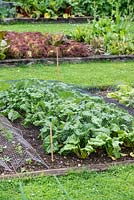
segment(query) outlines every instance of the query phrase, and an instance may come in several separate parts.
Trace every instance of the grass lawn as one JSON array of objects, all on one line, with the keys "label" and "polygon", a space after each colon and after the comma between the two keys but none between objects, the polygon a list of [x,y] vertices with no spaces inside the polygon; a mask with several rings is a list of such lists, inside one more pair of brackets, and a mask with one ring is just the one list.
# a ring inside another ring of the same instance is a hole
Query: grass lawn
[{"label": "grass lawn", "polygon": [[[116,85],[120,83],[129,83],[133,84],[134,82],[133,75],[134,77],[134,63],[132,62],[96,62],[89,62],[91,63],[73,64],[64,64],[60,65],[60,80],[65,82],[82,86],[101,86]],[[32,66],[8,67],[5,68],[0,66],[0,89],[4,89],[8,85],[1,81],[6,80],[20,79],[29,78],[37,78],[47,80],[57,80],[56,71],[53,66],[46,66],[39,64],[37,64]],[[15,31],[32,31],[49,32],[53,33],[54,32],[63,32],[67,34],[71,31],[73,31],[78,24],[47,24],[43,23],[31,24],[27,24],[22,24],[0,25],[0,30]],[[130,32],[134,34],[134,27],[131,21]],[[87,24],[79,24],[79,26],[87,26]]]},{"label": "grass lawn", "polygon": [[[66,83],[74,84],[85,87],[95,87],[102,86],[117,85],[121,83],[125,83],[129,84],[134,85],[134,62],[89,62],[91,63],[71,64],[61,64],[60,67],[60,80]],[[57,80],[56,67],[52,66],[46,66],[41,64],[38,64],[30,66],[10,67],[0,67],[0,89],[4,89],[4,87],[8,84],[3,82],[5,81],[3,80],[14,80],[32,78],[36,78],[46,80]]]},{"label": "grass lawn", "polygon": [[[99,173],[93,172],[72,173],[66,176],[62,176],[58,177],[61,183],[68,193],[71,200],[110,200],[134,200],[134,166],[131,165],[127,166],[115,167],[107,171]],[[54,178],[55,177],[45,177],[41,176],[43,177],[39,177],[27,179],[23,179],[22,182],[23,188],[28,200],[69,200],[66,198],[58,184]],[[21,200],[21,195],[19,189],[18,182],[20,181],[11,179],[13,180],[0,181],[0,200]]]},{"label": "grass lawn", "polygon": [[[88,25],[87,23],[83,24],[71,24],[67,23],[59,24],[52,24],[38,23],[34,24],[26,23],[22,24],[18,23],[19,24],[11,24],[7,25],[7,24],[4,25],[0,24],[0,31],[8,31],[25,32],[30,32],[28,31],[37,32],[35,31],[40,32],[51,32],[49,33],[61,32],[66,34],[71,33],[69,32],[75,30],[76,26],[80,26],[83,27]],[[132,21],[129,27],[129,31],[133,34],[134,32],[134,24]]]},{"label": "grass lawn", "polygon": [[[78,24],[48,24],[42,23],[39,23],[35,24],[18,24],[4,25],[0,25],[0,31],[8,31],[25,32],[30,32],[28,31],[37,32],[51,32],[49,33],[61,32],[66,34],[69,33],[69,32],[74,30]],[[82,24],[79,26],[87,26],[87,24]]]}]

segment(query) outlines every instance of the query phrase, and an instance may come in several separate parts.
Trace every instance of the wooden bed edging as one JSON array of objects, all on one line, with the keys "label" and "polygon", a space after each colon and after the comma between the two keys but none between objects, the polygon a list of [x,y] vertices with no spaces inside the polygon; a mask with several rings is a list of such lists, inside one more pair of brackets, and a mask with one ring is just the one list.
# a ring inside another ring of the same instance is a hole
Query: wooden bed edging
[{"label": "wooden bed edging", "polygon": [[[62,63],[79,63],[83,62],[98,61],[106,61],[104,60],[111,61],[123,61],[134,60],[134,55],[95,55],[97,56],[81,57],[65,57],[59,58],[59,62]],[[35,59],[33,58],[30,58],[26,59],[10,59],[0,60],[0,66],[7,65],[14,65],[27,64],[42,63],[52,65],[50,64],[55,64],[56,62],[56,58],[39,58]]]},{"label": "wooden bed edging", "polygon": [[14,178],[25,178],[39,176],[43,175],[44,176],[51,176],[55,175],[57,176],[61,175],[65,175],[69,173],[70,172],[79,172],[87,170],[94,172],[100,172],[105,171],[109,169],[109,167],[119,165],[130,164],[134,164],[134,160],[128,160],[124,161],[116,161],[111,163],[97,164],[91,164],[87,166],[81,167],[77,167],[63,168],[55,169],[51,169],[36,171],[22,173],[2,175],[0,175],[0,180],[4,180]]},{"label": "wooden bed edging", "polygon": [[90,20],[93,20],[93,17],[91,16],[87,16],[89,17],[83,16],[85,17],[73,17],[65,18],[61,17],[55,18],[37,18],[39,19],[33,18],[10,18],[0,19],[0,24],[9,24],[24,23],[44,23],[49,24],[53,23],[51,24],[56,23],[73,23],[71,24],[76,23],[86,23]]}]

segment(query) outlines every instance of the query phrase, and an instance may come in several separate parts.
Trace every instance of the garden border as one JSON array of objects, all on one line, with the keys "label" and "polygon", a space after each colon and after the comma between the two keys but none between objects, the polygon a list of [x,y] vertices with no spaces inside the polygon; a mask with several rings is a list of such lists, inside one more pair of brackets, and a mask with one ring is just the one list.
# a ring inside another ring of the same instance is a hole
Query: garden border
[{"label": "garden border", "polygon": [[75,23],[73,24],[78,23],[88,23],[89,20],[93,20],[93,17],[91,16],[87,17],[83,16],[85,17],[71,17],[65,18],[61,17],[55,18],[37,18],[39,19],[33,18],[8,18],[0,19],[0,24],[8,24],[23,23],[44,23],[51,24],[60,23],[58,24],[63,23],[71,23],[71,24]]},{"label": "garden border", "polygon": [[130,164],[134,164],[134,160],[126,160],[124,161],[116,161],[111,163],[97,164],[90,164],[89,166],[81,167],[73,167],[65,168],[51,169],[36,171],[21,173],[17,173],[4,175],[0,175],[0,181],[7,179],[16,178],[25,178],[34,177],[42,175],[44,176],[61,175],[66,175],[70,172],[79,172],[83,171],[88,170],[92,172],[102,172],[107,170],[111,167],[113,166],[122,165],[126,164],[126,165]]},{"label": "garden border", "polygon": [[[95,172],[100,172],[108,170],[110,167],[119,165],[130,164],[134,164],[134,159],[127,159],[129,160],[119,161],[114,161],[102,163],[96,164],[91,164],[83,166],[77,167],[58,168],[55,168],[43,170],[21,173],[14,173],[10,174],[0,175],[0,181],[3,180],[13,178],[18,178],[33,177],[43,175],[43,176],[56,175],[65,175],[69,173],[70,172],[80,172],[86,170],[92,171]],[[78,87],[79,90],[85,93],[95,90],[99,90],[99,88],[84,88]],[[103,97],[105,101],[108,102],[109,102],[108,98],[105,99],[104,97]],[[121,106],[117,105],[118,106],[123,108],[124,109],[123,105],[121,103]],[[91,95],[95,95],[95,93],[91,93]],[[112,102],[110,103],[114,103],[116,102]]]},{"label": "garden border", "polygon": [[[79,63],[83,62],[98,61],[125,61],[134,60],[134,55],[94,55],[96,56],[82,57],[65,57],[59,58],[59,62],[62,63]],[[52,65],[50,64],[55,64],[57,60],[55,59],[57,58],[41,58],[33,59],[35,58],[30,58],[28,59],[10,59],[0,60],[0,66],[7,65],[12,65],[27,64],[42,63]]]}]

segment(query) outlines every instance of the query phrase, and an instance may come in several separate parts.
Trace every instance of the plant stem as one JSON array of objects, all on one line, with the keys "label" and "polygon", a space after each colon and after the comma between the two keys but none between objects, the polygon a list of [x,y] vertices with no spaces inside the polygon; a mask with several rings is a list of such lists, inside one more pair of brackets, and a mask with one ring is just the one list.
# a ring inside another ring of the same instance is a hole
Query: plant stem
[{"label": "plant stem", "polygon": [[56,47],[56,67],[57,75],[57,79],[60,80],[60,76],[59,63],[59,51],[58,53],[59,47]]}]

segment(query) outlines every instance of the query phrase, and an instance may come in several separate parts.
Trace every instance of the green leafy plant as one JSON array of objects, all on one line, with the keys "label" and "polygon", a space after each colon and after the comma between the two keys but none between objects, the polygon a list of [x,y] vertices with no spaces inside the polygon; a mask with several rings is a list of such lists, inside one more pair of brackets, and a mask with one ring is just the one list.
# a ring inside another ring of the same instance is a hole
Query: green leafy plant
[{"label": "green leafy plant", "polygon": [[128,32],[128,21],[126,18],[122,18],[120,14],[116,14],[114,20],[113,17],[109,18],[110,17],[99,18],[99,20],[96,20],[96,19],[89,23],[89,26],[81,28],[80,26],[77,27],[75,31],[74,31],[70,34],[72,38],[76,40],[76,41],[83,42],[90,44],[93,49],[95,49],[95,53],[98,54],[107,54],[118,55],[123,54],[127,55],[132,54],[134,53],[134,39],[132,35]]},{"label": "green leafy plant", "polygon": [[110,98],[113,98],[117,100],[121,103],[127,105],[125,106],[134,108],[134,88],[128,85],[120,85],[119,84],[118,89],[117,91],[108,93],[108,95],[106,95]]},{"label": "green leafy plant", "polygon": [[0,60],[2,60],[6,58],[6,54],[9,47],[9,46],[8,42],[4,39],[5,33],[4,31],[0,31]]},{"label": "green leafy plant", "polygon": [[85,27],[77,26],[75,30],[76,31],[71,32],[70,35],[72,38],[79,42],[85,42],[87,35],[90,35],[90,31],[89,27]]},{"label": "green leafy plant", "polygon": [[2,19],[10,17],[14,17],[16,15],[16,11],[15,7],[9,8],[3,7],[0,2],[0,19]]},{"label": "green leafy plant", "polygon": [[17,17],[24,17],[22,16],[28,17],[32,17],[37,18],[41,17],[48,18],[55,18],[63,16],[66,14],[68,16],[69,16],[75,12],[72,11],[76,10],[75,8],[78,4],[78,2],[77,1],[69,0],[46,0],[48,1],[40,0],[42,1],[36,0],[33,1],[29,0],[26,1],[18,0],[16,2],[17,14],[18,12]]},{"label": "green leafy plant", "polygon": [[[72,87],[62,83],[38,81],[39,80],[29,80],[25,81],[19,81],[12,86],[9,91],[3,92],[0,93],[0,113],[8,117],[11,110],[12,110],[18,113],[18,118],[21,118],[25,127],[31,124],[40,127],[40,137],[42,140],[45,152],[51,153],[50,138],[49,134],[50,132],[50,116],[52,120],[53,134],[53,151],[64,155],[72,153],[75,153],[78,157],[85,158],[94,152],[100,149],[104,149],[110,157],[119,158],[121,155],[121,148],[124,146],[134,146],[134,118],[124,111],[111,104],[106,104],[100,97],[92,97],[74,90]],[[14,115],[9,118],[14,121]]]},{"label": "green leafy plant", "polygon": [[123,0],[125,1],[117,0],[119,1],[111,0],[93,0],[95,1],[87,0],[49,0],[43,1],[45,0],[33,0],[35,1],[29,0],[15,0],[17,8],[18,16],[20,15],[20,17],[24,16],[29,17],[37,17],[35,18],[41,17],[45,17],[49,18],[65,16],[69,17],[70,16],[84,16],[82,15],[89,16],[93,16],[95,19],[98,15],[99,17],[110,16],[115,16],[118,8],[118,12],[122,15],[120,16],[128,15],[132,17],[134,17],[132,15],[134,8],[133,0]]},{"label": "green leafy plant", "polygon": [[12,142],[13,140],[13,133],[11,131],[7,130],[2,127],[2,129],[0,126],[0,134],[1,134],[6,138],[8,142]]}]

